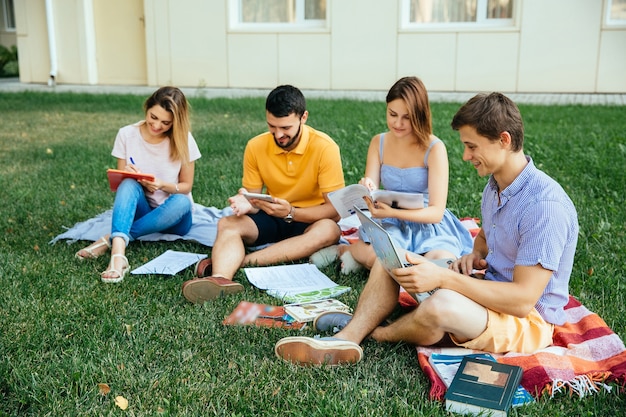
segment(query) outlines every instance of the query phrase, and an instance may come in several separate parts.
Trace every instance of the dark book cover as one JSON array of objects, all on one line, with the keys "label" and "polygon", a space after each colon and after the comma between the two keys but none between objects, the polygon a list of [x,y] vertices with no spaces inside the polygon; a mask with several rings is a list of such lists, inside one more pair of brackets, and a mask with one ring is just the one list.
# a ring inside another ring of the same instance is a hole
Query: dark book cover
[{"label": "dark book cover", "polygon": [[[492,361],[497,361],[491,354],[484,352],[481,353],[474,353],[458,355],[453,355],[441,353],[432,353],[429,358],[429,363],[434,371],[446,386],[446,390],[449,387],[464,357],[470,357]],[[512,407],[516,407],[535,402],[533,396],[521,385],[519,385],[514,395],[512,403]]]},{"label": "dark book cover", "polygon": [[462,361],[458,371],[445,395],[446,410],[462,414],[478,414],[482,412],[486,414],[490,412],[492,416],[506,416],[512,404],[512,400],[521,380],[523,372],[521,367],[469,357],[465,357]]}]

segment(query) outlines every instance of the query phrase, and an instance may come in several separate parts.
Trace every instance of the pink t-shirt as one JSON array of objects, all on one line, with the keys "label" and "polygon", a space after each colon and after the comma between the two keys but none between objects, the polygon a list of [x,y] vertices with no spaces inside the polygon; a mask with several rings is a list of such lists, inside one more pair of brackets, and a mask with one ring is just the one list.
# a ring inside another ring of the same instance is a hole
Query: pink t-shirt
[{"label": "pink t-shirt", "polygon": [[[180,161],[172,161],[170,158],[170,140],[164,140],[157,144],[151,144],[145,141],[141,135],[139,126],[145,122],[141,121],[137,123],[123,127],[118,131],[112,151],[113,156],[120,159],[125,159],[129,165],[131,156],[135,164],[141,172],[153,174],[162,181],[177,184],[179,181],[179,174],[182,165]],[[170,194],[158,189],[155,193],[145,193],[151,207],[156,207],[161,204],[168,198]],[[190,162],[199,159],[201,155],[196,142],[190,131],[188,137],[188,141]],[[190,192],[188,196],[193,204],[193,199]]]}]

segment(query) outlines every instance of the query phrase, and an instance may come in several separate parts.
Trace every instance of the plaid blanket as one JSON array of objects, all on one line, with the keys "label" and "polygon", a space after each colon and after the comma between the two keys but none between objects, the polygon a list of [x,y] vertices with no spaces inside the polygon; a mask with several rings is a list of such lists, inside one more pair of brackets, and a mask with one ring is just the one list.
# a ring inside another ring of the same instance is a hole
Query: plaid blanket
[{"label": "plaid blanket", "polygon": [[[598,315],[590,311],[571,295],[565,309],[567,321],[563,326],[555,326],[552,345],[532,354],[509,353],[505,354],[492,354],[498,362],[521,366],[524,371],[521,383],[527,390],[537,398],[543,395],[553,396],[561,392],[565,392],[583,397],[603,389],[610,390],[609,382],[615,382],[623,388],[626,386],[626,349],[623,342]],[[451,354],[478,353],[471,350],[459,348],[435,348],[417,347],[419,365],[431,382],[430,399],[442,400],[446,390],[445,386],[428,362],[429,355],[434,352]],[[410,307],[413,299],[407,294],[401,294],[400,301],[403,306]]]}]

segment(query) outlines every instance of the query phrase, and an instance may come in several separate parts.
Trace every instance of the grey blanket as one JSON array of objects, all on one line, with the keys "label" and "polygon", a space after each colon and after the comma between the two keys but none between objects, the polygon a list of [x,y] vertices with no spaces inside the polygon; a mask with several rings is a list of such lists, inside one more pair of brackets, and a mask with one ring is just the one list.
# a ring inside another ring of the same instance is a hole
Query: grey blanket
[{"label": "grey blanket", "polygon": [[[221,209],[213,207],[206,207],[196,203],[194,205],[192,228],[186,235],[182,236],[171,234],[155,233],[143,236],[138,239],[144,241],[157,241],[161,240],[172,241],[180,239],[194,241],[209,247],[213,247],[217,231],[217,223],[220,218],[232,214],[232,210],[228,207]],[[108,210],[100,214],[95,217],[76,224],[53,239],[48,243],[53,244],[60,240],[68,240],[68,245],[79,240],[95,241],[107,234],[111,232],[112,210]]]}]

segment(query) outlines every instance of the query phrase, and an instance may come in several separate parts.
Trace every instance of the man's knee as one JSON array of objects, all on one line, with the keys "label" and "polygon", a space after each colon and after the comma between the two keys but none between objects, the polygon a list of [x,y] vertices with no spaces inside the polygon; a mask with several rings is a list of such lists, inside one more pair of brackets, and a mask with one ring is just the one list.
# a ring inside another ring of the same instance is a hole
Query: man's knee
[{"label": "man's knee", "polygon": [[217,233],[220,234],[229,233],[237,234],[242,237],[247,236],[249,232],[256,229],[256,224],[247,216],[240,216],[232,215],[230,216],[226,216],[219,219],[217,225]]},{"label": "man's knee", "polygon": [[309,236],[317,241],[323,246],[328,246],[333,244],[337,242],[341,236],[341,232],[340,228],[337,223],[330,219],[322,219],[317,221],[310,226],[305,230],[305,234]]},{"label": "man's knee", "polygon": [[458,299],[455,299],[459,294],[454,291],[443,289],[438,290],[425,300],[419,305],[419,312],[423,317],[427,317],[429,322],[436,327],[446,327],[446,323],[457,321],[462,319],[463,312],[458,310]]}]

